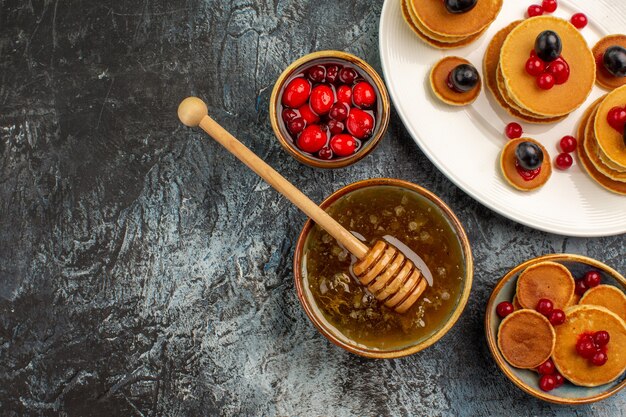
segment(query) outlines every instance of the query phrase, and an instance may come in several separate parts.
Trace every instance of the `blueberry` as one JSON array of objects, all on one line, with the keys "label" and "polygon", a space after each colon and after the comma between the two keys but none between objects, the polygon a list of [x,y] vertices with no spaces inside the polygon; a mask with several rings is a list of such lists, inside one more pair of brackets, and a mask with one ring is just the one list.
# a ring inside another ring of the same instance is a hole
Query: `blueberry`
[{"label": "blueberry", "polygon": [[605,52],[603,58],[603,63],[608,72],[617,77],[626,77],[626,49],[620,46],[610,46]]},{"label": "blueberry", "polygon": [[540,33],[537,37],[535,43],[535,52],[539,58],[546,62],[551,62],[557,59],[561,55],[562,49],[562,43],[558,34],[553,31],[547,30]]},{"label": "blueberry", "polygon": [[469,11],[475,7],[477,0],[444,0],[445,6],[448,12],[457,14],[458,13],[464,13]]},{"label": "blueberry", "polygon": [[519,164],[523,169],[528,170],[535,170],[541,166],[544,158],[543,152],[540,147],[536,144],[531,142],[522,142],[516,147],[515,154]]},{"label": "blueberry", "polygon": [[462,93],[467,92],[475,88],[478,83],[479,79],[479,75],[475,67],[471,65],[467,64],[461,64],[453,69],[450,75],[450,81],[454,90]]}]

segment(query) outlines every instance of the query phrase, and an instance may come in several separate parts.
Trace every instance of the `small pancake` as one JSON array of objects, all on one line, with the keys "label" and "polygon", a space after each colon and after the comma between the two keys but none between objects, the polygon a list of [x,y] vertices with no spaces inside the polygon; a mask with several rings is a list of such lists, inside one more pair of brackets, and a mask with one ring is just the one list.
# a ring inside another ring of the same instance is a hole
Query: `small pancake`
[{"label": "small pancake", "polygon": [[498,89],[497,73],[501,47],[505,39],[513,28],[522,22],[521,20],[513,22],[498,32],[491,40],[486,50],[483,60],[483,77],[485,84],[491,92],[498,103],[502,107],[512,116],[523,120],[530,123],[538,123],[536,124],[551,123],[563,119],[564,116],[556,118],[539,118],[525,115],[514,107],[510,106]]},{"label": "small pancake", "polygon": [[578,128],[578,140],[577,153],[580,164],[591,178],[601,186],[609,191],[622,195],[626,195],[626,184],[624,183],[612,180],[604,175],[596,169],[586,152],[585,147],[586,138],[585,131],[586,125],[594,109],[593,105],[587,109],[580,122]]},{"label": "small pancake", "polygon": [[596,62],[596,83],[601,87],[610,90],[612,90],[621,86],[626,85],[626,77],[616,77],[607,71],[603,64],[603,57],[605,50],[612,46],[621,46],[626,48],[626,35],[620,34],[615,34],[613,35],[609,35],[603,38],[591,49]]},{"label": "small pancake", "polygon": [[599,155],[600,150],[594,132],[594,122],[597,115],[597,107],[587,122],[585,130],[585,138],[584,145],[586,154],[591,162],[598,171],[607,177],[615,181],[626,183],[626,172],[617,171],[606,164],[604,162]]},{"label": "small pancake", "polygon": [[522,308],[517,299],[517,297],[516,295],[513,297],[512,304],[515,310],[521,310]]},{"label": "small pancake", "polygon": [[[595,62],[592,54],[585,40],[579,31],[570,22],[551,16],[538,16],[527,19],[512,30],[503,43],[499,61],[501,70],[505,80],[506,88],[511,98],[523,108],[533,113],[547,117],[553,117],[567,115],[583,104],[593,88],[595,80]],[[531,51],[534,47],[537,36],[545,30],[552,30],[559,34],[563,46],[562,57],[568,62],[571,71],[569,79],[564,85],[555,85],[551,90],[542,90],[536,84],[536,78],[526,73],[525,65]]]},{"label": "small pancake", "polygon": [[607,115],[612,108],[617,106],[622,107],[626,106],[626,84],[610,92],[599,106],[594,125],[595,134],[599,147],[606,157],[616,164],[622,167],[626,167],[626,144],[624,143],[623,132],[619,132],[608,124]]},{"label": "small pancake", "polygon": [[581,304],[601,306],[606,308],[614,313],[622,319],[626,321],[626,296],[623,291],[616,287],[611,285],[600,285],[586,291],[579,303]]},{"label": "small pancake", "polygon": [[430,86],[435,96],[445,103],[454,106],[462,106],[470,104],[478,97],[481,91],[481,80],[479,79],[478,83],[471,91],[460,93],[452,89],[448,85],[448,78],[451,71],[459,65],[464,64],[471,64],[470,62],[462,58],[454,56],[449,56],[442,59],[435,64],[431,70],[429,77]]},{"label": "small pancake", "polygon": [[542,315],[535,311],[527,309],[523,309],[514,312],[504,318],[501,323],[498,330],[498,346],[502,354],[509,364],[517,368],[528,369],[534,369],[550,358],[554,349],[556,337],[554,329],[548,320]]},{"label": "small pancake", "polygon": [[[541,144],[534,140],[529,138],[519,138],[508,141],[502,151],[500,157],[500,166],[502,174],[508,183],[515,188],[521,191],[530,191],[538,189],[546,183],[550,177],[552,172],[550,157],[547,151]],[[518,144],[526,141],[533,142],[540,147],[544,154],[544,159],[539,174],[533,179],[528,181],[521,177],[518,172],[516,166],[516,160],[515,151]]]},{"label": "small pancake", "polygon": [[439,35],[448,37],[469,36],[481,32],[489,26],[496,18],[502,6],[503,0],[482,0],[478,1],[475,7],[466,13],[459,13],[457,14],[448,12],[441,0],[409,0],[409,6],[421,23],[425,27],[431,32]]},{"label": "small pancake", "polygon": [[575,293],[574,293],[572,298],[569,303],[568,306],[569,307],[579,304],[579,302],[581,298],[581,296]]},{"label": "small pancake", "polygon": [[525,269],[520,275],[517,281],[517,295],[520,305],[525,308],[535,309],[540,299],[548,299],[552,301],[555,309],[565,309],[570,303],[574,294],[575,282],[569,270],[564,266],[558,263],[547,261],[532,265]]},{"label": "small pancake", "polygon": [[[619,377],[626,369],[626,325],[622,319],[604,307],[585,305],[578,305],[565,310],[567,318],[564,324],[555,327],[556,335],[556,343],[552,358],[558,371],[569,381],[579,386],[594,387],[608,383]],[[606,351],[608,358],[607,362],[601,366],[595,366],[578,354],[575,347],[580,336],[585,333],[594,333],[601,330],[609,331],[610,339]]]},{"label": "small pancake", "polygon": [[445,43],[451,43],[463,41],[469,37],[475,35],[449,36],[444,36],[431,31],[425,26],[416,14],[410,3],[411,0],[403,0],[408,5],[406,6],[413,22],[416,26],[424,35],[433,40]]}]

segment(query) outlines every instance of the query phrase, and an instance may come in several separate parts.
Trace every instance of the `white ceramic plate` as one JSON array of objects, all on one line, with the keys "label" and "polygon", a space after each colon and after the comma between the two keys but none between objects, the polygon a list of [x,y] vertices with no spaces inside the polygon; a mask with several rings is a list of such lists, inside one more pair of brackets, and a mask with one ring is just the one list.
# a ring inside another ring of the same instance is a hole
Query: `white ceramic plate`
[{"label": "white ceramic plate", "polygon": [[[495,211],[515,221],[543,231],[572,236],[605,236],[626,233],[626,197],[611,193],[592,181],[574,159],[574,164],[567,172],[555,169],[548,183],[538,191],[527,193],[517,191],[510,187],[501,176],[498,163],[499,154],[507,139],[504,135],[505,125],[513,120],[522,124],[525,134],[538,140],[546,147],[552,160],[558,155],[557,144],[564,135],[575,135],[577,124],[585,108],[605,92],[596,86],[584,105],[562,122],[543,126],[524,123],[508,115],[495,101],[485,87],[479,98],[469,107],[455,108],[443,104],[433,97],[428,82],[428,74],[433,64],[446,55],[456,55],[466,58],[476,66],[482,75],[482,58],[489,41],[495,33],[510,22],[524,18],[526,7],[540,0],[506,0],[497,19],[480,39],[466,47],[445,51],[429,47],[413,33],[402,17],[400,0],[385,0],[380,21],[380,53],[384,75],[392,100],[407,129],[425,154],[449,179],[478,201]],[[583,12],[589,17],[589,25],[581,31],[591,47],[602,37],[611,33],[623,33],[626,29],[626,0],[559,0],[559,6],[554,16],[569,19],[575,12]]]}]

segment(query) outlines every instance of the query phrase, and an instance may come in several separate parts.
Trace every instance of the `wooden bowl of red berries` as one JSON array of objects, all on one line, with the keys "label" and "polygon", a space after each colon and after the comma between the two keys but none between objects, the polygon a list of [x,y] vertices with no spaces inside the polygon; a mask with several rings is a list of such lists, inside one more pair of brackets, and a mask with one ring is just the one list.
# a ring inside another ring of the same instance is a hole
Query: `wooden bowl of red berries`
[{"label": "wooden bowl of red berries", "polygon": [[357,162],[373,150],[386,132],[390,115],[390,101],[384,82],[372,67],[360,58],[345,52],[337,51],[319,51],[307,55],[295,61],[280,75],[274,87],[270,102],[270,117],[273,129],[283,147],[300,162],[319,168],[340,168]]},{"label": "wooden bowl of red berries", "polygon": [[611,396],[626,386],[626,321],[626,278],[605,264],[583,256],[567,254],[555,254],[534,258],[515,267],[497,283],[488,302],[485,320],[485,328],[488,345],[497,365],[512,382],[527,393],[549,402],[573,405],[595,402]]}]

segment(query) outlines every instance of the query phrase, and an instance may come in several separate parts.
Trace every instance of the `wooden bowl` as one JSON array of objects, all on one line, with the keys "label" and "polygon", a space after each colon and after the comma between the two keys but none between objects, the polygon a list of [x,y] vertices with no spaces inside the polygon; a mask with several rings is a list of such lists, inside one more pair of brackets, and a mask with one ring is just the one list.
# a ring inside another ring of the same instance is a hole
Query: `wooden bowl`
[{"label": "wooden bowl", "polygon": [[485,319],[485,329],[488,345],[493,357],[501,371],[516,385],[522,390],[539,399],[553,403],[571,405],[591,403],[604,399],[618,392],[626,386],[626,373],[613,382],[597,387],[585,387],[577,386],[567,382],[560,387],[549,392],[542,391],[538,386],[539,376],[535,371],[512,367],[503,357],[497,345],[497,332],[501,320],[496,311],[496,306],[503,301],[511,301],[515,292],[517,280],[520,273],[528,267],[539,262],[550,261],[561,263],[569,269],[575,278],[581,278],[585,272],[593,268],[601,272],[602,278],[602,283],[614,285],[626,291],[626,278],[610,267],[598,261],[584,256],[568,254],[552,254],[535,258],[518,265],[506,274],[496,285],[487,304]]},{"label": "wooden bowl", "polygon": [[429,191],[412,183],[396,179],[381,178],[360,181],[351,184],[335,192],[319,205],[325,210],[341,197],[353,191],[368,187],[381,186],[396,186],[416,193],[430,201],[449,222],[459,240],[463,254],[465,267],[465,276],[457,304],[446,320],[443,320],[434,332],[411,345],[400,349],[392,349],[386,350],[370,348],[350,340],[328,323],[312,298],[309,291],[305,291],[304,285],[303,269],[304,251],[306,240],[314,225],[310,219],[306,222],[297,242],[294,257],[293,269],[298,297],[308,317],[321,333],[333,343],[350,352],[369,358],[384,358],[388,359],[401,357],[416,353],[430,346],[439,340],[449,331],[459,318],[468,300],[471,288],[473,276],[473,260],[469,240],[460,222],[448,206],[438,197]]},{"label": "wooden bowl", "polygon": [[[294,62],[284,70],[275,83],[270,100],[269,109],[271,124],[276,136],[283,147],[294,157],[299,161],[310,166],[321,168],[338,168],[350,165],[358,161],[370,153],[377,145],[385,134],[388,127],[390,116],[390,99],[385,85],[382,79],[372,67],[360,58],[346,52],[329,50],[315,52],[302,57]],[[352,65],[358,68],[367,81],[373,86],[377,94],[377,110],[376,126],[372,135],[355,154],[347,157],[329,160],[321,160],[301,151],[296,147],[279,115],[280,101],[283,89],[286,83],[291,80],[293,74],[300,72],[304,68],[317,64],[326,64],[335,63],[345,65]]]}]

